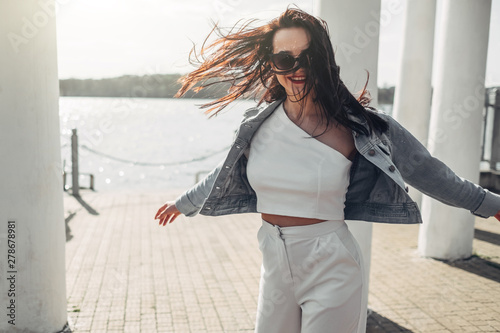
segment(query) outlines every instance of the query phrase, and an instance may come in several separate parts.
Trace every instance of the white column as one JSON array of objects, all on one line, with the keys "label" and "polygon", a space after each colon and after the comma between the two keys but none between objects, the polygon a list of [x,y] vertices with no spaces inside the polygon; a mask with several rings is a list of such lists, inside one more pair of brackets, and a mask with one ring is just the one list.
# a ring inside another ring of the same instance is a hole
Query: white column
[{"label": "white column", "polygon": [[340,74],[342,79],[351,92],[356,93],[362,89],[367,79],[366,69],[370,74],[370,79],[367,87],[371,94],[373,100],[372,104],[376,106],[377,102],[377,76],[380,21],[385,20],[390,21],[391,12],[386,12],[381,19],[380,13],[381,0],[353,0],[349,1],[335,0],[324,0],[319,2],[317,15],[326,21],[328,25],[337,63],[340,67]]},{"label": "white column", "polygon": [[[428,131],[431,107],[431,85],[436,4],[436,0],[407,0],[406,4],[405,23],[403,41],[403,45],[398,82],[396,86],[393,113],[393,117],[407,129],[423,144],[427,146]],[[422,194],[411,187],[409,194],[420,207]]]},{"label": "white column", "polygon": [[67,322],[65,271],[65,234],[58,106],[59,89],[57,63],[54,1],[11,1],[0,1],[0,157],[0,264],[0,332],[34,332],[47,333],[61,331]]},{"label": "white column", "polygon": [[[436,72],[428,146],[431,153],[449,166],[460,176],[477,183],[479,179],[480,148],[485,75],[491,4],[491,0],[445,0],[443,4],[443,16],[436,63]],[[450,207],[424,196],[422,203],[422,214],[425,224],[420,228],[419,243],[419,252],[423,255],[443,259],[455,259],[469,257],[472,253],[472,244],[474,229],[474,216],[462,209]]]},{"label": "white column", "polygon": [[[326,21],[328,25],[337,63],[340,67],[340,74],[342,79],[351,92],[356,93],[362,89],[366,81],[367,77],[365,69],[369,71],[370,79],[367,88],[370,92],[373,99],[372,105],[377,106],[377,75],[381,1],[377,0],[353,0],[349,1],[337,0],[324,0],[319,2],[317,15]],[[372,224],[361,221],[348,221],[349,227],[360,246],[365,264],[367,284],[370,270],[372,235]],[[364,296],[366,304],[368,297],[368,287]]]}]

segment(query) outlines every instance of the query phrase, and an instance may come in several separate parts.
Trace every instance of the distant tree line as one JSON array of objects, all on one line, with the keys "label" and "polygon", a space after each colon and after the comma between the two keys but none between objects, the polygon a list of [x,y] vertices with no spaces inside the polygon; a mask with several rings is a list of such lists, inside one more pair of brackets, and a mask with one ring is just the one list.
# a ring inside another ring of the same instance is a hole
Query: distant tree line
[{"label": "distant tree line", "polygon": [[[182,76],[179,74],[157,74],[153,75],[145,75],[141,76],[129,75],[111,78],[97,79],[66,79],[60,80],[60,96],[81,96],[104,97],[165,98],[172,98],[181,86],[177,81]],[[222,96],[230,89],[230,84],[215,84],[195,93],[191,90],[186,93],[185,98],[217,98]],[[378,102],[382,104],[392,104],[394,95],[394,87],[378,88]]]},{"label": "distant tree line", "polygon": [[[172,98],[181,86],[177,81],[182,76],[179,74],[158,74],[154,75],[145,75],[141,76],[129,75],[111,78],[97,79],[68,79],[60,80],[60,96],[82,96],[107,97],[168,98]],[[229,87],[229,84],[217,84],[204,89],[197,93],[190,91],[186,93],[185,97],[190,98],[212,98],[223,95]]]}]

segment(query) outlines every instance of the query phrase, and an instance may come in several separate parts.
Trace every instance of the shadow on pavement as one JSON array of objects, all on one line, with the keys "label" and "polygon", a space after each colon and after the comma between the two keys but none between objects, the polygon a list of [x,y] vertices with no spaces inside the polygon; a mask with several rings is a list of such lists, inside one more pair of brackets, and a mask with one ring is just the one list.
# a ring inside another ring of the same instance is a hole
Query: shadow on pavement
[{"label": "shadow on pavement", "polygon": [[66,242],[70,241],[73,237],[71,230],[69,226],[69,222],[76,214],[77,213],[73,212],[65,218],[66,234]]},{"label": "shadow on pavement", "polygon": [[73,332],[71,328],[69,323],[67,322],[63,328],[61,328],[63,329],[57,332],[58,333],[71,333]]},{"label": "shadow on pavement", "polygon": [[[75,209],[77,210],[69,213],[69,215],[65,217],[66,235],[66,242],[70,241],[73,237],[69,223],[73,218],[76,214],[79,209]],[[78,201],[78,202],[89,214],[94,215],[99,215],[99,213],[94,209],[86,202],[85,202],[81,196],[77,195],[72,195],[73,198]]]},{"label": "shadow on pavement", "polygon": [[82,207],[86,209],[89,214],[95,215],[99,215],[99,213],[84,201],[81,197],[82,196],[73,196],[82,206]]},{"label": "shadow on pavement", "polygon": [[372,333],[401,332],[412,333],[412,331],[406,328],[375,312],[372,312],[367,319],[367,324],[366,333]]},{"label": "shadow on pavement", "polygon": [[444,263],[449,265],[449,266],[458,268],[466,271],[494,281],[500,283],[500,264],[479,257],[475,255],[468,259],[453,261],[443,261]]},{"label": "shadow on pavement", "polygon": [[498,245],[500,245],[500,234],[495,233],[482,230],[478,229],[475,229],[474,234],[474,238],[483,241],[493,244]]}]

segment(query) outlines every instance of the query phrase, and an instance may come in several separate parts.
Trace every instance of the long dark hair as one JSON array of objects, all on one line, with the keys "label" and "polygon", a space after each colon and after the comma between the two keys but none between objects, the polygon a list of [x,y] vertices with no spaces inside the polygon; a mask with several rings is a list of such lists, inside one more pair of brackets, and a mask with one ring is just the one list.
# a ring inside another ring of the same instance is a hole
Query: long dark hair
[{"label": "long dark hair", "polygon": [[[283,28],[299,27],[306,30],[310,38],[308,52],[310,59],[307,71],[306,92],[315,91],[314,101],[321,106],[322,118],[328,126],[332,121],[343,125],[359,133],[368,134],[366,128],[347,118],[347,110],[362,120],[366,120],[370,128],[384,133],[388,127],[387,123],[373,112],[368,111],[371,99],[367,90],[368,79],[358,98],[354,98],[340,78],[339,67],[336,63],[327,25],[325,21],[296,8],[288,8],[285,12],[265,25],[255,28],[250,27],[255,20],[247,21],[238,28],[238,23],[225,34],[216,24],[203,44],[198,54],[194,46],[190,54],[191,63],[197,65],[197,69],[182,77],[179,81],[182,85],[175,97],[181,97],[192,88],[195,92],[217,83],[230,83],[231,87],[225,96],[201,106],[208,109],[206,113],[214,115],[221,111],[229,104],[242,96],[258,98],[260,103],[286,99],[286,91],[280,84],[271,69],[269,57],[272,52],[272,42],[275,32]],[[218,38],[206,47],[206,42],[215,31]]]}]

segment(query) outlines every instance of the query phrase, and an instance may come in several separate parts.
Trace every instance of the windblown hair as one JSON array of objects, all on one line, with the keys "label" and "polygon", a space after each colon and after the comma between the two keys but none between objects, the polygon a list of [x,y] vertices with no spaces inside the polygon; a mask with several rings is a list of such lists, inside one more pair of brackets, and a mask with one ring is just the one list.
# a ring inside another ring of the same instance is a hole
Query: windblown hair
[{"label": "windblown hair", "polygon": [[[286,91],[280,84],[271,68],[270,59],[273,49],[272,41],[275,34],[279,29],[297,27],[303,28],[309,34],[310,40],[308,51],[310,58],[306,79],[305,90],[306,94],[314,90],[314,102],[321,106],[322,118],[327,127],[331,122],[341,124],[359,133],[368,134],[365,128],[347,117],[347,109],[359,118],[366,120],[371,130],[375,129],[384,133],[388,127],[387,123],[373,112],[367,111],[371,99],[366,89],[368,80],[357,99],[351,94],[340,78],[339,67],[336,63],[328,29],[327,23],[299,9],[289,8],[281,15],[265,25],[255,28],[250,27],[255,20],[248,21],[239,27],[235,26],[226,34],[216,25],[207,37],[198,55],[194,46],[190,54],[190,62],[199,67],[179,80],[182,85],[175,97],[181,97],[191,89],[196,92],[214,84],[229,83],[232,85],[225,96],[201,106],[208,109],[206,113],[214,115],[221,111],[229,104],[242,96],[258,98],[259,104],[287,98]],[[218,38],[206,47],[207,41],[214,31]]]}]

